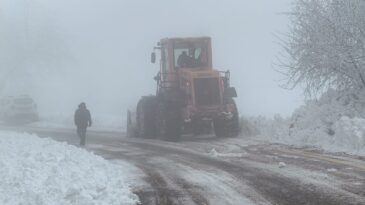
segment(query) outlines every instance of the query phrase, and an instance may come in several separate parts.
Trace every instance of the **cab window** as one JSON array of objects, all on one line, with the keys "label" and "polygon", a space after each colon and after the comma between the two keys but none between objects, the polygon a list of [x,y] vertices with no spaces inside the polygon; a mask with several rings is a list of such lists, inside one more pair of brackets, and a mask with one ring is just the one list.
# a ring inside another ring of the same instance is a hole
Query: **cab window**
[{"label": "cab window", "polygon": [[208,66],[208,55],[207,46],[203,43],[189,43],[183,42],[185,43],[176,43],[174,46],[174,66],[176,69],[181,68],[197,68],[201,67]]}]

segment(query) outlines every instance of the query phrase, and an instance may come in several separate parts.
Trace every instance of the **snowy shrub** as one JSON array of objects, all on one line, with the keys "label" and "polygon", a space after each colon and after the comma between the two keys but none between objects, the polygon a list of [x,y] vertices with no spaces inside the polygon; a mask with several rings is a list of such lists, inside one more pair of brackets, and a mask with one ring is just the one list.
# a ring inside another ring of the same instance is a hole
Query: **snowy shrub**
[{"label": "snowy shrub", "polygon": [[244,117],[241,118],[241,134],[244,136],[270,136],[271,139],[277,139],[284,135],[284,136],[288,135],[289,128],[288,119],[283,118],[279,115],[275,115],[271,120],[271,118],[267,118],[263,116],[253,117],[246,118]]},{"label": "snowy shrub", "polygon": [[245,136],[255,136],[259,134],[259,130],[254,123],[254,119],[253,121],[252,118],[247,118],[242,116],[240,119],[240,130],[242,135]]},{"label": "snowy shrub", "polygon": [[263,117],[250,118],[248,123],[251,130],[256,130],[253,136],[270,141],[305,146],[314,146],[322,148],[326,150],[352,153],[357,154],[365,154],[365,90],[358,90],[343,92],[338,92],[332,89],[325,93],[317,100],[311,100],[296,110],[290,118],[286,119],[276,116],[272,119],[268,119]]},{"label": "snowy shrub", "polygon": [[[365,113],[365,34],[365,0],[294,0],[291,11],[287,13],[291,21],[288,33],[281,36],[281,42],[284,52],[280,54],[278,63],[280,71],[286,78],[286,86],[291,89],[299,85],[304,85],[304,93],[308,96],[322,96],[318,99],[308,101],[305,105],[296,110],[290,120],[287,135],[285,129],[275,128],[280,133],[274,134],[269,133],[273,130],[270,126],[277,123],[281,120],[275,119],[259,132],[267,139],[302,145],[315,145],[327,149],[360,153],[365,152],[363,132]],[[282,128],[286,128],[285,122]]]},{"label": "snowy shrub", "polygon": [[317,94],[330,88],[334,88],[341,90],[357,89],[365,86],[365,51],[364,42],[365,38],[364,34],[365,26],[365,1],[361,0],[294,0],[292,8],[288,15],[291,21],[289,32],[283,38],[281,44],[285,50],[279,58],[279,64],[282,72],[287,78],[288,87],[294,87],[300,84],[304,85],[307,94]]},{"label": "snowy shrub", "polygon": [[363,152],[365,148],[365,119],[356,117],[352,119],[348,117],[344,116],[339,120],[338,120],[334,126],[335,131],[336,133],[335,138],[334,140],[337,146],[345,146],[349,149],[352,149],[354,153],[355,152]]}]

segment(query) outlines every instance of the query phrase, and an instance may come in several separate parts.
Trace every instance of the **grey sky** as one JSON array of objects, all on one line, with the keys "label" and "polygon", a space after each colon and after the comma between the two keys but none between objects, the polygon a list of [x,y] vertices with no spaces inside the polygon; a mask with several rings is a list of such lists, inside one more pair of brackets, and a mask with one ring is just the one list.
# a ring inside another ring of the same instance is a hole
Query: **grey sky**
[{"label": "grey sky", "polygon": [[[164,37],[211,36],[213,41],[214,67],[221,70],[231,69],[232,83],[237,89],[239,97],[238,102],[240,113],[248,115],[272,115],[276,113],[288,115],[303,102],[300,91],[290,91],[279,88],[279,81],[282,77],[271,68],[279,49],[273,33],[286,31],[288,22],[287,17],[278,13],[290,10],[290,0],[256,0],[208,1],[186,0],[182,1],[162,0],[155,1],[143,0],[16,0],[1,0],[0,22],[11,22],[11,29],[2,33],[22,33],[27,32],[31,39],[38,39],[43,48],[44,58],[53,59],[41,64],[42,58],[38,56],[37,66],[42,65],[57,68],[46,74],[36,73],[37,68],[32,68],[37,77],[44,76],[33,86],[42,91],[34,92],[41,104],[51,103],[54,107],[48,105],[50,109],[64,105],[66,110],[74,107],[76,103],[83,100],[98,112],[105,112],[119,114],[127,107],[134,104],[141,95],[153,94],[155,90],[155,83],[152,79],[158,70],[158,65],[150,65],[149,58],[152,48],[159,39]],[[27,36],[17,34],[18,38],[27,40]],[[68,102],[59,102],[66,98]]]}]

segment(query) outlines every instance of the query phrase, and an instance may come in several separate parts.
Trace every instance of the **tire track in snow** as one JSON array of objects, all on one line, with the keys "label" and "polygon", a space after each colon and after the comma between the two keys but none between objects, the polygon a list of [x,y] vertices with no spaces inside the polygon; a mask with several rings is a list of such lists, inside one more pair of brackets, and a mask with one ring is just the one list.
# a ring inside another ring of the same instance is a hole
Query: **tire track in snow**
[{"label": "tire track in snow", "polygon": [[[154,155],[147,150],[138,150],[134,149],[130,152],[127,152],[123,149],[117,148],[115,144],[112,145],[96,146],[90,150],[94,151],[94,153],[110,160],[116,160],[121,159],[125,160],[139,168],[145,175],[144,179],[151,187],[144,187],[136,191],[136,193],[140,198],[143,205],[209,205],[204,203],[200,203],[199,200],[193,200],[198,197],[187,189],[188,186],[175,182],[176,176],[173,172],[166,172],[163,168],[164,165],[158,164],[156,160],[151,159]],[[202,195],[200,201],[207,201]]]},{"label": "tire track in snow", "polygon": [[235,176],[239,179],[253,187],[270,201],[274,204],[290,205],[295,204],[306,204],[321,205],[326,204],[341,205],[364,204],[365,198],[363,197],[342,191],[336,190],[331,187],[325,186],[320,186],[312,184],[303,184],[300,180],[287,177],[268,172],[264,170],[255,167],[240,165],[217,159],[201,154],[170,146],[160,145],[161,141],[154,142],[148,141],[142,141],[127,139],[122,141],[133,146],[139,147],[144,150],[154,150],[157,154],[160,153],[166,156],[171,155],[180,155],[192,160],[196,163],[222,170],[227,172]]}]

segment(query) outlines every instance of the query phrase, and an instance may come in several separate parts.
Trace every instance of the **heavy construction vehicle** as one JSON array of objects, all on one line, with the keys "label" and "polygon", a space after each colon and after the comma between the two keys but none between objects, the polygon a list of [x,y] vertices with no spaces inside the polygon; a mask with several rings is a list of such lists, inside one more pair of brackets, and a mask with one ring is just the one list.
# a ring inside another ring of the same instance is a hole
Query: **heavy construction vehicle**
[{"label": "heavy construction vehicle", "polygon": [[161,40],[157,44],[151,56],[151,62],[155,64],[156,58],[156,50],[159,50],[160,55],[160,70],[155,78],[157,85],[157,90],[156,95],[144,96],[140,99],[137,105],[136,112],[128,111],[127,122],[127,132],[129,136],[135,136],[143,138],[151,138],[160,137],[166,140],[177,141],[183,133],[187,133],[200,134],[208,130],[214,130],[216,137],[222,137],[237,136],[239,127],[239,119],[237,107],[233,98],[237,96],[235,88],[230,86],[230,71],[218,71],[213,69],[212,60],[212,56],[211,41],[210,37],[197,37],[195,38],[166,38]]}]

